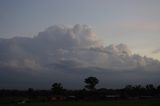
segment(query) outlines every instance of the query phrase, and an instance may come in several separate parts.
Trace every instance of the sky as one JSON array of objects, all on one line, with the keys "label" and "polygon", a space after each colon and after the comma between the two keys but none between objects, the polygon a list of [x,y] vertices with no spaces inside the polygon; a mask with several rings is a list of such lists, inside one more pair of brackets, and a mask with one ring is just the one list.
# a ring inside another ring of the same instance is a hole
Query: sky
[{"label": "sky", "polygon": [[5,38],[17,36],[36,36],[40,32],[50,26],[55,25],[63,25],[72,26],[76,24],[85,24],[90,25],[97,34],[97,37],[104,42],[105,45],[116,43],[116,44],[121,43],[125,43],[129,45],[133,49],[135,53],[139,53],[142,55],[146,55],[160,60],[159,54],[154,52],[160,48],[159,44],[160,40],[160,13],[159,15],[160,7],[160,0],[120,0],[122,1],[116,0],[66,0],[31,0],[0,0],[0,37]]},{"label": "sky", "polygon": [[[13,68],[17,67],[21,69],[27,68],[35,70],[38,70],[34,68],[42,69],[42,64],[45,65],[40,61],[50,57],[51,54],[62,58],[55,61],[60,61],[61,65],[65,63],[66,60],[73,63],[73,59],[76,64],[80,63],[84,68],[80,70],[91,70],[85,67],[91,67],[91,65],[89,57],[92,58],[96,56],[99,63],[93,62],[94,65],[99,68],[104,68],[116,70],[116,68],[125,67],[127,68],[122,70],[133,70],[134,67],[145,66],[151,63],[158,64],[160,63],[156,61],[160,59],[160,0],[0,0],[0,38],[6,38],[11,40],[7,43],[1,39],[1,54],[6,54],[7,50],[11,51],[10,55],[6,55],[7,59],[3,61],[1,59],[0,64],[1,62],[0,68],[8,67],[6,64]],[[77,49],[71,50],[72,58],[68,53],[71,48],[77,47],[81,49],[90,50],[83,52]],[[33,50],[38,47],[37,52],[47,51],[47,53],[39,53],[35,59],[36,51]],[[41,39],[52,39],[52,42],[45,44],[46,42]],[[149,69],[157,70],[157,66],[151,66]],[[54,61],[47,59],[45,64],[46,64]],[[58,53],[61,51],[62,54],[57,54],[51,49],[53,49]],[[31,39],[24,38],[20,39],[20,37],[31,37]],[[53,38],[49,34],[58,35]],[[50,44],[58,46],[51,48]],[[103,56],[106,56],[106,52],[107,54],[106,60],[103,59]],[[133,67],[126,67],[128,64],[133,66]],[[110,62],[106,61],[109,59],[114,60]],[[65,39],[66,43],[64,43],[61,39]],[[26,56],[31,57],[26,60],[25,54]],[[82,58],[88,56],[88,60]],[[91,53],[92,55],[91,57],[87,55]],[[33,48],[28,46],[32,44]],[[3,59],[3,56],[0,55],[0,58]],[[68,68],[72,70],[73,66]],[[56,57],[52,56],[53,60]],[[80,61],[76,62],[78,58]],[[13,37],[19,37],[14,39]],[[15,45],[9,45],[13,43]],[[15,55],[19,53],[19,56]],[[134,64],[136,60],[137,64]],[[58,66],[58,70],[61,70]],[[124,50],[126,54],[123,53]],[[92,52],[97,52],[92,54]],[[21,63],[22,61],[23,65]]]}]

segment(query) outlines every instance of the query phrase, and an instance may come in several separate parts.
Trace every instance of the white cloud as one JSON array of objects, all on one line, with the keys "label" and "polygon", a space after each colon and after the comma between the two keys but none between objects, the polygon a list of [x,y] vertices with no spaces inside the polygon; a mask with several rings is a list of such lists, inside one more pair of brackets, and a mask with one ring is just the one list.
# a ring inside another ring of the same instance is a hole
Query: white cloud
[{"label": "white cloud", "polygon": [[54,48],[63,48],[67,49],[72,48],[86,48],[94,46],[93,47],[99,46],[98,44],[99,42],[96,37],[95,32],[90,29],[92,28],[90,28],[86,25],[81,25],[77,24],[72,28],[61,26],[56,26],[58,25],[52,26],[48,28],[44,31],[39,33],[37,37],[34,38],[37,39],[41,41],[45,41],[54,45],[51,46],[57,46]]}]

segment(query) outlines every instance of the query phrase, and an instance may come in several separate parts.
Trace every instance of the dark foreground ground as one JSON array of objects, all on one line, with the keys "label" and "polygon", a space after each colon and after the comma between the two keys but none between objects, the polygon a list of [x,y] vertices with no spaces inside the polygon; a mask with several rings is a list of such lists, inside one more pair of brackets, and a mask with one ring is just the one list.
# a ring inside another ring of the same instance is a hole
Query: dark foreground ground
[{"label": "dark foreground ground", "polygon": [[[160,106],[160,100],[158,99],[154,99],[138,100],[118,100],[102,101],[58,101],[50,102],[52,101],[44,102],[45,101],[41,102],[42,101],[37,102],[23,103],[8,103],[4,101],[3,102],[1,98],[0,106]],[[7,102],[9,100],[8,98]]]}]

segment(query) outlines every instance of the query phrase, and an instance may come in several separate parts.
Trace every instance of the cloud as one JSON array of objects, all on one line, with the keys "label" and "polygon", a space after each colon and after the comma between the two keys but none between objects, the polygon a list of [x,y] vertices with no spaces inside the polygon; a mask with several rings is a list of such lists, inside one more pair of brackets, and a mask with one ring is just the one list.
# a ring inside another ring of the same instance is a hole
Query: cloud
[{"label": "cloud", "polygon": [[90,50],[97,51],[97,52],[101,52],[109,54],[123,55],[131,55],[132,53],[130,49],[129,49],[127,45],[123,44],[115,45],[114,44],[104,47],[90,48]]},{"label": "cloud", "polygon": [[[104,46],[97,38],[95,32],[91,28],[86,25],[80,25],[78,24],[72,27],[58,26],[52,26],[41,32],[36,36],[32,38],[18,37],[13,38],[9,39],[0,39],[0,65],[1,73],[1,77],[2,83],[9,81],[9,83],[14,82],[22,82],[20,80],[32,82],[36,78],[35,82],[39,88],[42,84],[46,84],[53,83],[50,81],[59,81],[63,82],[68,86],[72,87],[73,83],[75,85],[86,77],[92,75],[99,77],[103,83],[111,81],[115,84],[110,85],[118,85],[117,81],[121,80],[121,83],[135,82],[138,82],[138,80],[142,80],[142,82],[149,81],[155,82],[160,80],[157,76],[159,72],[160,66],[160,62],[151,58],[147,57],[143,57],[137,54],[133,54],[131,49],[127,45],[122,43],[117,45],[112,44],[108,46]],[[18,75],[26,76],[17,79],[12,77]],[[7,73],[12,73],[12,75],[6,74]],[[36,84],[31,84],[34,86]]]},{"label": "cloud", "polygon": [[[3,67],[8,67],[16,70],[17,71],[27,70],[30,71],[39,71],[43,69],[43,67],[34,60],[32,59],[24,58],[26,59],[20,60],[8,60],[7,62],[3,62]],[[2,67],[2,64],[1,65]]]},{"label": "cloud", "polygon": [[58,25],[52,26],[48,28],[44,31],[39,33],[37,37],[34,38],[37,39],[41,41],[45,41],[44,40],[48,42],[49,43],[55,44],[53,45],[51,46],[55,46],[54,45],[59,48],[78,48],[76,47],[81,48],[85,48],[98,46],[98,42],[99,42],[96,37],[95,32],[90,29],[92,28],[90,28],[86,25],[81,25],[77,24],[72,28],[71,28],[63,26],[56,26]]},{"label": "cloud", "polygon": [[160,49],[157,49],[152,52],[153,53],[155,54],[160,53]]}]

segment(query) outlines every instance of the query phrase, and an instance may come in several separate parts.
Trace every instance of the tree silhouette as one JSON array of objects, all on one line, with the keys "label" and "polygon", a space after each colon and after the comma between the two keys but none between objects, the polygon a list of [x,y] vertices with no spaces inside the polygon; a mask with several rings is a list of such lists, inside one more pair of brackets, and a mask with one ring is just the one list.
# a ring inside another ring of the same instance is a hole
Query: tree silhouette
[{"label": "tree silhouette", "polygon": [[34,89],[32,88],[28,88],[28,94],[29,98],[32,98],[34,95]]},{"label": "tree silhouette", "polygon": [[127,90],[133,90],[134,87],[131,85],[126,85],[124,89]]},{"label": "tree silhouette", "polygon": [[53,94],[57,95],[62,94],[63,90],[64,90],[62,84],[60,83],[54,83],[52,86],[52,90]]},{"label": "tree silhouette", "polygon": [[149,90],[154,90],[156,88],[152,85],[154,84],[148,84],[147,86],[146,84],[146,89]]},{"label": "tree silhouette", "polygon": [[158,85],[157,87],[157,91],[158,89],[160,92],[160,85]]},{"label": "tree silhouette", "polygon": [[90,90],[94,90],[96,85],[100,82],[99,81],[96,77],[89,77],[87,78],[86,78],[84,82],[87,84],[85,87]]},{"label": "tree silhouette", "polygon": [[147,85],[146,86],[146,90],[148,91],[148,95],[154,96],[153,95],[155,94],[155,90],[156,90],[153,84],[149,84]]},{"label": "tree silhouette", "polygon": [[134,87],[131,85],[126,85],[124,89],[125,93],[125,96],[133,96],[135,94],[133,93]]},{"label": "tree silhouette", "polygon": [[160,85],[158,85],[157,88],[157,92],[159,95],[160,97]]}]

